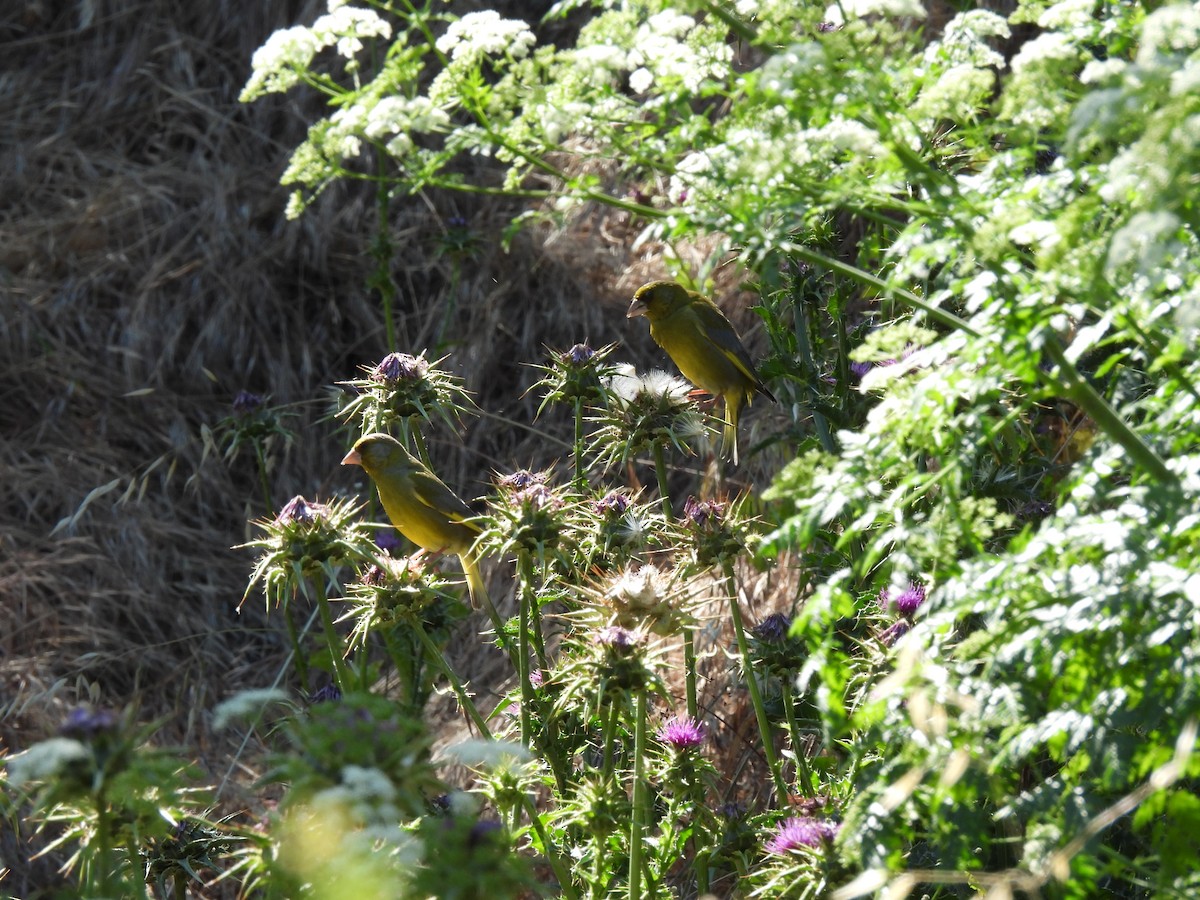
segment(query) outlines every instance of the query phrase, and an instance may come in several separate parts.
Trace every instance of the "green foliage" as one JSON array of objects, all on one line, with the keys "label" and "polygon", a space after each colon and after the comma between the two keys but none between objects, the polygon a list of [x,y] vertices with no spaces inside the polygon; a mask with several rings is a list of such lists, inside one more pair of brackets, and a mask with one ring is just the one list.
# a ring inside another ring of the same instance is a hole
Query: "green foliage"
[{"label": "green foliage", "polygon": [[[690,501],[678,523],[667,489],[667,455],[703,451],[710,423],[669,375],[628,373],[611,360],[615,348],[554,351],[536,389],[574,414],[570,487],[524,471],[498,479],[478,548],[515,562],[518,616],[492,623],[518,684],[487,721],[441,654],[449,623],[460,613],[446,581],[374,549],[351,503],[290,505],[265,527],[253,579],[286,615],[300,679],[307,684],[308,643],[290,616],[298,596],[313,596],[326,641],[319,657],[347,696],[281,723],[294,742],[275,773],[288,797],[271,836],[247,840],[262,882],[279,896],[479,896],[488,884],[575,896],[698,894],[732,882],[761,897],[908,895],[1191,896],[1197,887],[1195,726],[1200,719],[1200,449],[1198,216],[1200,5],[1024,1],[1010,16],[969,8],[934,27],[914,0],[844,0],[825,8],[788,2],[563,2],[534,25],[482,10],[458,17],[434,2],[346,6],[273,36],[256,56],[244,100],[306,86],[329,103],[285,173],[296,216],[336,178],[372,180],[388,200],[433,188],[531,199],[515,224],[594,200],[629,212],[665,248],[709,237],[710,257],[680,278],[702,289],[731,252],[746,271],[772,350],[761,370],[792,416],[788,430],[768,438],[790,457],[770,488],[763,541],[746,504]],[[769,811],[714,810],[722,773],[697,757],[648,745],[646,707],[663,694],[670,642],[681,641],[689,705],[696,705],[691,576],[719,567],[775,803]],[[340,415],[359,429],[395,428],[425,456],[421,427],[454,423],[469,402],[455,378],[417,357],[395,353],[355,382]],[[441,677],[484,739],[512,733],[529,759],[473,767],[497,823],[462,801],[447,814],[428,810],[439,779],[417,711]],[[748,554],[802,561],[793,619],[747,630],[737,603],[736,563]],[[94,776],[74,820],[105,832],[91,895],[125,876]],[[78,742],[50,744],[64,767],[37,771],[52,787],[37,803],[53,814],[91,750]],[[285,435],[266,412],[225,422],[229,454]],[[653,456],[660,496],[648,501],[611,483],[614,471]],[[329,591],[354,578],[352,660],[334,627]],[[408,706],[365,695],[384,648]],[[546,618],[562,608],[562,644],[547,647]],[[644,566],[648,553],[674,553],[674,566]],[[92,848],[83,825],[69,839]]]}]

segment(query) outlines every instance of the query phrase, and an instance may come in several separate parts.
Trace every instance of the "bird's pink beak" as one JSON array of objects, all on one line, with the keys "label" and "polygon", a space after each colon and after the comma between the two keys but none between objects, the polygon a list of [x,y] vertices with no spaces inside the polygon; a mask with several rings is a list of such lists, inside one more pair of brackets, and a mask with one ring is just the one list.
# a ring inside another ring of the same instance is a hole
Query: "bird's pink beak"
[{"label": "bird's pink beak", "polygon": [[362,465],[362,458],[357,450],[352,449],[341,461],[341,465]]},{"label": "bird's pink beak", "polygon": [[639,316],[645,316],[647,307],[644,300],[640,298],[635,298],[632,302],[627,313],[627,318],[631,318]]}]

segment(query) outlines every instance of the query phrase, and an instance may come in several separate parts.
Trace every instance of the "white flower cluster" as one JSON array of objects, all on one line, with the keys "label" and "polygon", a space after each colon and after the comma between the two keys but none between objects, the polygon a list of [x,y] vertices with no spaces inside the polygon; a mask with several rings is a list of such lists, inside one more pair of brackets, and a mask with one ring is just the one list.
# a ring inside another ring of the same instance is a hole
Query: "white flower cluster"
[{"label": "white flower cluster", "polygon": [[447,112],[433,103],[428,97],[420,96],[412,98],[390,96],[382,99],[368,110],[362,131],[368,139],[379,140],[392,136],[386,143],[387,150],[395,157],[403,157],[413,148],[412,134],[439,132],[450,126],[450,118]]},{"label": "white flower cluster", "polygon": [[987,10],[972,10],[957,15],[946,24],[941,39],[928,47],[925,53],[926,62],[932,64],[942,60],[955,65],[968,64],[977,67],[1004,67],[1004,57],[987,43],[988,38],[1008,38],[1011,34],[1009,26],[1003,17]]},{"label": "white flower cluster", "polygon": [[514,58],[524,57],[537,40],[524,21],[504,19],[493,9],[468,14],[451,23],[447,31],[436,42],[437,49],[455,61],[471,62],[483,56],[494,55],[504,53]]},{"label": "white flower cluster", "polygon": [[252,75],[241,93],[241,101],[246,102],[267,93],[285,92],[300,82],[303,73],[309,69],[317,53],[326,48],[336,46],[339,54],[351,60],[363,46],[362,37],[390,38],[391,25],[372,10],[346,6],[331,2],[331,12],[317,19],[312,27],[296,26],[277,31],[252,55]]},{"label": "white flower cluster", "polygon": [[830,5],[825,12],[825,20],[833,24],[842,25],[848,20],[859,19],[874,15],[892,18],[925,19],[926,12],[920,0],[844,0],[839,4]]},{"label": "white flower cluster", "polygon": [[727,69],[732,52],[726,44],[708,40],[687,40],[697,29],[698,24],[692,16],[672,10],[665,10],[652,16],[636,30],[627,63],[633,69],[628,83],[635,93],[646,93],[658,82],[681,82],[686,91],[693,93],[699,90],[704,81]]},{"label": "white flower cluster", "polygon": [[732,189],[750,193],[778,188],[790,180],[827,177],[823,174],[801,174],[800,170],[812,166],[853,166],[882,157],[888,152],[878,133],[872,128],[856,120],[836,116],[823,126],[797,130],[785,127],[788,121],[786,108],[779,106],[760,113],[754,126],[739,126],[730,129],[723,143],[690,153],[679,162],[670,180],[668,194],[672,202],[688,207],[727,196]]},{"label": "white flower cluster", "polygon": [[391,25],[373,10],[339,5],[333,7],[330,13],[320,17],[314,23],[311,30],[320,47],[336,46],[338,54],[351,60],[363,48],[362,37],[390,38],[392,33]]}]

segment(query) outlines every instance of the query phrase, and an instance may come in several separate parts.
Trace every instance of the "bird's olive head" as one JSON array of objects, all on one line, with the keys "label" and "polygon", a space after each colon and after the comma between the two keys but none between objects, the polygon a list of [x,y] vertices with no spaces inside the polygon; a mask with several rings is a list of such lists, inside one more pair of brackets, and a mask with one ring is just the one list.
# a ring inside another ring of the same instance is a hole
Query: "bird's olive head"
[{"label": "bird's olive head", "polygon": [[627,319],[643,315],[652,321],[669,314],[688,302],[688,294],[686,289],[677,283],[666,281],[658,281],[645,284],[637,290],[627,313]]},{"label": "bird's olive head", "polygon": [[383,433],[373,433],[361,437],[354,445],[352,449],[342,460],[342,465],[359,465],[369,472],[381,471],[397,464],[406,462],[412,457],[395,438]]}]

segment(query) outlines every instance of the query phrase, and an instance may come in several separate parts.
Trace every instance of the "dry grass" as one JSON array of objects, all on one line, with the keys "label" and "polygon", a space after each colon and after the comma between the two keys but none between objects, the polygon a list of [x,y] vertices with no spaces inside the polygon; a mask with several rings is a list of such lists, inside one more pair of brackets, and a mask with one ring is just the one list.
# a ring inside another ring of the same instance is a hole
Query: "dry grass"
[{"label": "dry grass", "polygon": [[[316,17],[318,2],[177,4],[158,0],[118,0],[105,4],[26,0],[0,28],[7,56],[0,87],[8,105],[0,125],[0,474],[0,747],[14,751],[52,733],[68,707],[87,698],[115,708],[136,703],[142,719],[165,718],[161,741],[182,746],[216,777],[223,777],[236,744],[208,728],[214,702],[240,689],[268,684],[284,664],[284,641],[254,600],[237,613],[250,561],[230,548],[247,537],[246,518],[262,514],[252,460],[242,456],[229,466],[205,451],[200,431],[227,415],[232,395],[245,387],[292,407],[298,439],[274,454],[269,483],[277,506],[295,493],[324,497],[351,484],[336,464],[343,449],[318,398],[386,351],[378,302],[365,287],[374,211],[370,195],[351,186],[332,190],[299,223],[286,223],[277,176],[316,108],[295,96],[245,107],[236,102],[253,51],[273,29]],[[558,421],[533,422],[537,398],[521,396],[536,376],[520,363],[543,361],[545,348],[621,340],[629,362],[663,364],[644,331],[627,323],[622,312],[633,287],[663,273],[656,249],[628,250],[638,228],[617,213],[589,208],[561,231],[526,234],[505,254],[497,238],[515,209],[469,199],[427,195],[393,211],[399,348],[445,353],[489,415],[469,422],[464,436],[439,435],[445,478],[468,495],[481,493],[491,470],[545,465],[554,447],[537,434]],[[483,690],[496,690],[501,667],[466,629],[451,646],[466,677]],[[49,884],[48,863],[32,864],[6,831],[0,853],[12,870],[3,888],[21,897]],[[469,261],[439,251],[449,216],[464,216],[481,241]],[[720,654],[711,658],[713,701],[726,683],[729,665]],[[785,588],[753,597],[768,611],[795,589]],[[715,632],[710,651],[729,638]],[[498,593],[508,574],[497,566]],[[767,462],[748,477],[762,481]]]}]

